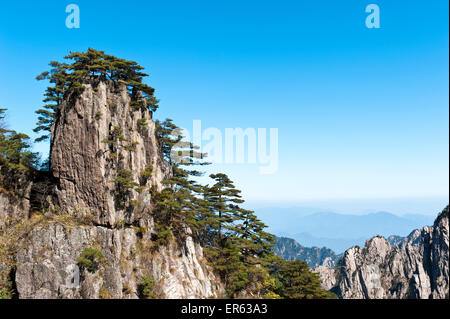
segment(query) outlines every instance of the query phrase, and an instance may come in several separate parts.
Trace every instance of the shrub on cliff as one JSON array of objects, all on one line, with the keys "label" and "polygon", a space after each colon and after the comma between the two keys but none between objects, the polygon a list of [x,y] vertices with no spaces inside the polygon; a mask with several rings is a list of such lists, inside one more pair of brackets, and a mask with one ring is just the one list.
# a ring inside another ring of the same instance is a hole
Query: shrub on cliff
[{"label": "shrub on cliff", "polygon": [[151,299],[156,298],[156,294],[154,292],[155,283],[152,277],[150,276],[145,276],[141,278],[141,280],[138,285],[138,293],[140,298]]},{"label": "shrub on cliff", "polygon": [[80,268],[85,269],[91,272],[97,271],[100,263],[100,262],[104,260],[104,256],[102,252],[96,249],[92,248],[86,248],[80,255],[77,260],[78,264]]},{"label": "shrub on cliff", "polygon": [[[38,154],[31,151],[31,145],[29,137],[27,135],[6,129],[5,124],[0,122],[0,165],[4,165],[12,169],[18,169],[22,170],[37,167],[39,162]],[[6,109],[0,107],[0,121],[4,120]]]}]

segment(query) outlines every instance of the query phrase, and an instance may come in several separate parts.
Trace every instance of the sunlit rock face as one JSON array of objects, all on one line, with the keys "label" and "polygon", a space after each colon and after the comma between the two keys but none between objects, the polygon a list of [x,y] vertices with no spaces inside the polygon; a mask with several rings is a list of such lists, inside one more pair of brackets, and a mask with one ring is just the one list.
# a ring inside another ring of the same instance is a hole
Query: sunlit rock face
[{"label": "sunlit rock face", "polygon": [[[113,230],[99,226],[93,227],[67,227],[55,224],[34,228],[25,246],[17,255],[16,285],[20,298],[123,298],[132,299],[140,297],[140,285],[144,277],[151,276],[155,282],[154,295],[158,298],[203,298],[216,297],[221,288],[205,261],[201,247],[190,239],[186,240],[185,245],[181,247],[174,243],[157,250],[152,249],[150,235],[140,239],[132,228]],[[83,270],[78,267],[77,259],[86,247],[94,247],[103,253],[104,259],[99,262],[98,269],[94,271]]]},{"label": "sunlit rock face", "polygon": [[[99,225],[112,225],[121,219],[131,223],[144,213],[150,210],[150,191],[138,193],[134,188],[122,193],[116,178],[124,174],[130,174],[127,178],[147,190],[153,185],[160,190],[162,181],[170,172],[170,168],[160,155],[155,135],[155,125],[150,112],[143,101],[138,98],[135,106],[131,107],[131,99],[126,86],[109,82],[86,85],[82,93],[70,95],[63,104],[54,124],[51,145],[51,153],[53,173],[58,180],[57,195],[59,206],[64,209],[94,214]],[[142,180],[142,174],[151,169],[151,177],[146,180]],[[139,207],[128,204],[134,201],[139,201]]]},{"label": "sunlit rock face", "polygon": [[427,226],[420,230],[415,230],[398,245],[394,247],[384,238],[377,236],[367,241],[364,248],[354,247],[347,250],[335,269],[323,266],[315,269],[320,275],[323,287],[336,293],[340,298],[349,299],[411,298],[432,299],[449,298],[449,208],[447,207],[440,213],[432,227]]}]

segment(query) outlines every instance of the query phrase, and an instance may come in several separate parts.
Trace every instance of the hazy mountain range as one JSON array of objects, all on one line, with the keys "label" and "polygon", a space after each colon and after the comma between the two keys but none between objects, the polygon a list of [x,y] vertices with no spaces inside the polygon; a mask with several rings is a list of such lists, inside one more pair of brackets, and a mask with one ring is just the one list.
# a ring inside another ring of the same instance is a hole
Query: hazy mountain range
[{"label": "hazy mountain range", "polygon": [[269,227],[269,231],[277,235],[295,239],[301,245],[307,247],[326,247],[331,249],[338,254],[355,245],[363,246],[367,239],[377,235],[388,237],[392,235],[402,236],[406,236],[413,230],[424,226],[433,224],[435,216],[430,216],[414,214],[408,214],[400,216],[387,212],[379,212],[362,215],[339,214],[332,212],[321,212],[311,213],[311,208],[262,208],[256,211],[258,215]]}]

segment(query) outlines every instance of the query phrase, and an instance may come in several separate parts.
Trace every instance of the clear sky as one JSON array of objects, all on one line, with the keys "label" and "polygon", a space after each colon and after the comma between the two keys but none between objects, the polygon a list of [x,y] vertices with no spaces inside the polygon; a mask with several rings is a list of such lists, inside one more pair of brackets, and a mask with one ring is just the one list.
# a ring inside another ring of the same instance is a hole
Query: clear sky
[{"label": "clear sky", "polygon": [[[31,134],[36,118],[34,112],[40,105],[46,84],[35,81],[35,76],[46,69],[49,60],[58,60],[71,51],[80,51],[92,47],[123,58],[138,61],[151,76],[147,83],[156,88],[156,95],[161,101],[156,118],[172,117],[179,126],[190,128],[193,120],[202,120],[203,127],[230,128],[279,128],[279,170],[273,175],[259,175],[259,165],[242,164],[218,165],[210,169],[227,172],[250,200],[296,201],[333,199],[449,197],[449,79],[448,0],[418,1],[355,1],[263,1],[234,0],[222,1],[110,1],[3,1],[0,6],[0,106],[9,108],[9,127]],[[66,5],[76,3],[82,12],[80,29],[66,29]],[[381,29],[367,29],[365,7],[374,2],[380,7]],[[44,153],[48,146],[42,143],[34,148]]]}]

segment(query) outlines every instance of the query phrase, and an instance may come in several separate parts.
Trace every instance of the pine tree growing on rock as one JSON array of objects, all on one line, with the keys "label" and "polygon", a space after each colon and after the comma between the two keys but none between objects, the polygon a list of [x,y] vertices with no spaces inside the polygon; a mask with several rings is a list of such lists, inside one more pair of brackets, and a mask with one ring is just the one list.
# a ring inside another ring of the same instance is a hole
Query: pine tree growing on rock
[{"label": "pine tree growing on rock", "polygon": [[41,81],[43,80],[47,80],[54,85],[48,87],[44,95],[45,97],[43,101],[45,103],[42,109],[38,109],[35,113],[38,114],[38,121],[34,130],[34,132],[41,132],[45,133],[35,140],[38,142],[50,139],[50,131],[55,115],[63,101],[66,92],[69,87],[68,84],[68,75],[67,71],[68,65],[63,63],[53,61],[50,62],[51,70],[41,73],[36,79]]},{"label": "pine tree growing on rock", "polygon": [[64,57],[69,63],[62,63],[55,61],[50,62],[51,69],[40,74],[36,79],[49,81],[50,86],[46,89],[43,108],[36,111],[38,115],[38,120],[37,125],[34,131],[44,133],[36,141],[43,141],[49,139],[51,127],[54,121],[55,115],[69,91],[79,91],[83,89],[83,84],[92,80],[97,79],[104,81],[108,80],[126,85],[130,92],[132,98],[136,96],[137,92],[141,92],[148,108],[152,111],[157,111],[159,101],[155,97],[153,88],[143,83],[143,79],[149,75],[142,72],[143,68],[137,62],[124,60],[94,49],[89,48],[86,52],[74,52]]},{"label": "pine tree growing on rock", "polygon": [[235,210],[237,206],[236,205],[244,202],[241,195],[240,196],[241,191],[235,188],[233,183],[226,174],[219,173],[209,175],[215,182],[211,187],[207,187],[206,190],[205,197],[208,202],[211,213],[215,216],[215,225],[217,229],[217,241],[218,245],[223,247],[226,235],[232,233],[233,229],[233,223],[238,214]]},{"label": "pine tree growing on rock", "polygon": [[[30,137],[25,134],[6,129],[2,124],[0,127],[0,163],[11,169],[25,170],[37,167],[39,159],[37,154],[31,151]],[[6,109],[2,108],[0,110],[0,120],[3,120]]]},{"label": "pine tree growing on rock", "polygon": [[300,260],[288,261],[274,256],[271,266],[271,273],[278,283],[277,287],[274,291],[283,298],[292,299],[330,299],[337,297],[333,294],[321,288],[319,279],[317,274],[311,272],[306,263]]},{"label": "pine tree growing on rock", "polygon": [[157,128],[156,133],[164,158],[168,161],[172,168],[172,175],[163,182],[167,186],[158,197],[158,204],[159,210],[164,212],[164,217],[165,223],[170,223],[173,229],[177,231],[179,235],[183,235],[185,226],[189,226],[195,237],[198,233],[205,225],[202,213],[204,210],[204,201],[200,198],[204,188],[194,179],[203,175],[204,173],[191,167],[207,165],[210,164],[203,160],[207,155],[197,151],[198,147],[194,146],[191,142],[184,141],[181,129],[173,123],[172,119],[167,119],[163,122],[157,121],[156,126]]}]

